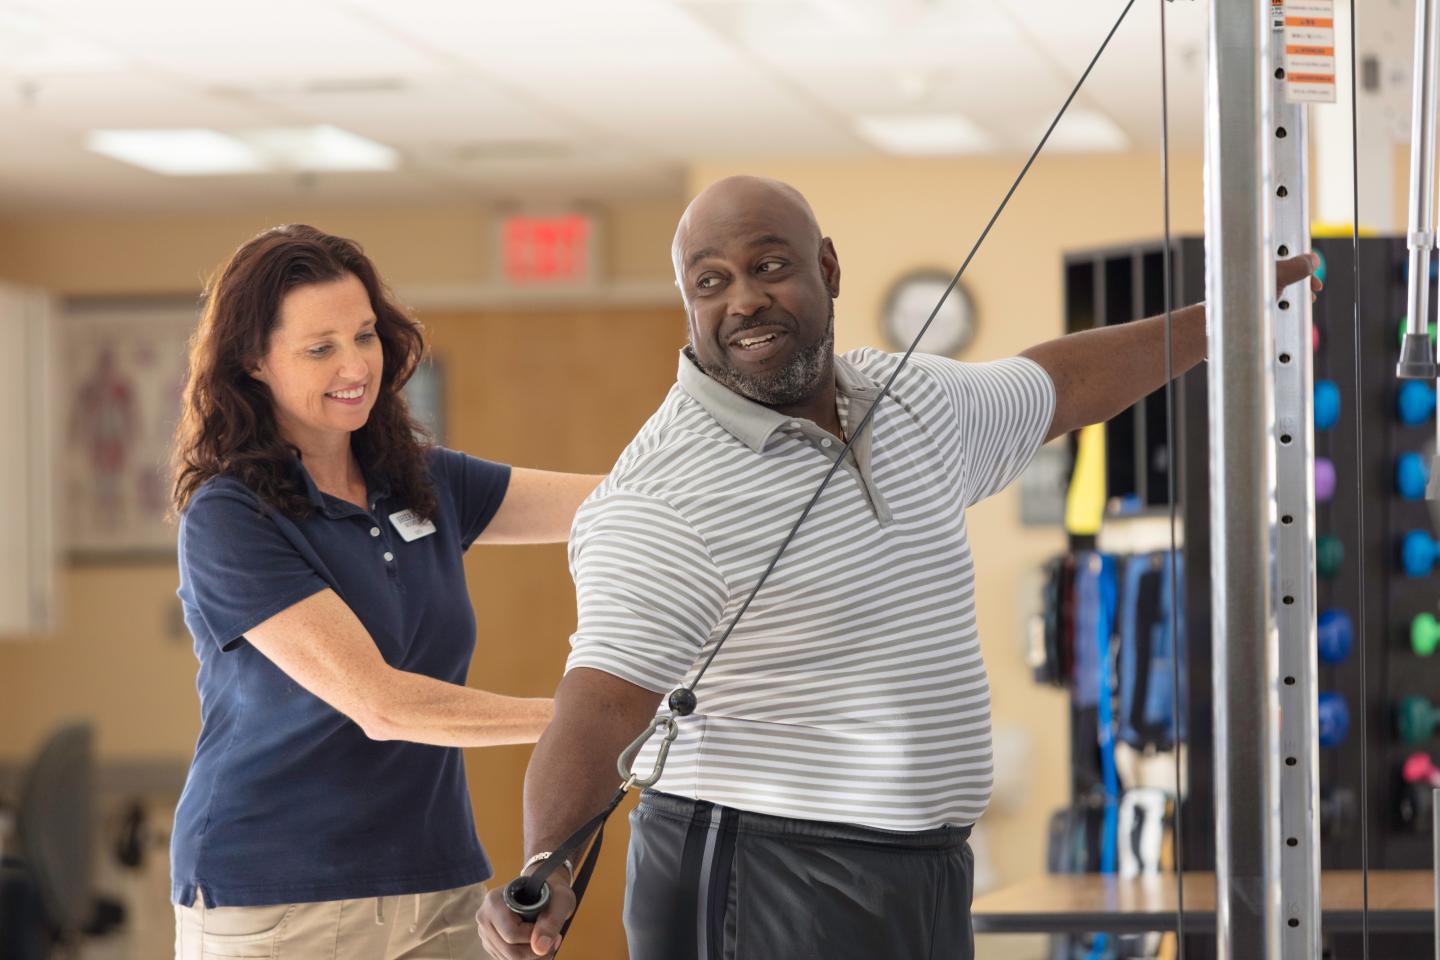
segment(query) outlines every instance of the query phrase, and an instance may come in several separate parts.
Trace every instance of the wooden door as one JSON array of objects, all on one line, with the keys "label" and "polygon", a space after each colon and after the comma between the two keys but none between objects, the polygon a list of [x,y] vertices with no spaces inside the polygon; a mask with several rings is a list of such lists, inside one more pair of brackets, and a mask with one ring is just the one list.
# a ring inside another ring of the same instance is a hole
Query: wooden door
[{"label": "wooden door", "polygon": [[[572,312],[440,313],[423,316],[444,379],[447,445],[474,455],[522,466],[580,472],[605,472],[673,385],[680,347],[687,334],[679,305],[672,309],[597,310]],[[477,650],[470,672],[470,685],[512,695],[549,696],[561,676],[575,622],[574,596],[563,545],[536,547],[476,547],[467,558],[467,577],[479,624]],[[495,883],[508,882],[522,862],[521,796],[529,746],[468,751],[467,768],[478,829],[496,869]],[[613,960],[627,956],[621,919],[630,802],[613,817],[603,858],[563,953],[567,960]]]}]

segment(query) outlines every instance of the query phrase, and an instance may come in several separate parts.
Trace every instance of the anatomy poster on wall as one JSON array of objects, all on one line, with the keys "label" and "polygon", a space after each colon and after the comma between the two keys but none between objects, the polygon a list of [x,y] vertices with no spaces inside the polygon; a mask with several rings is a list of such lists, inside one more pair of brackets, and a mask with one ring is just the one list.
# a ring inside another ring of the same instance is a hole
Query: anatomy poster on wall
[{"label": "anatomy poster on wall", "polygon": [[178,420],[186,368],[186,346],[199,314],[194,299],[137,302],[73,302],[67,305],[61,324],[60,370],[64,393],[62,414],[63,494],[58,498],[66,546],[74,558],[99,560],[173,558],[176,529],[167,519],[169,508],[168,462],[173,434]]},{"label": "anatomy poster on wall", "polygon": [[[66,305],[62,322],[60,370],[64,393],[62,415],[63,493],[59,500],[65,547],[72,558],[82,561],[173,560],[177,528],[170,520],[170,456],[185,384],[188,341],[198,320],[199,304],[194,300],[173,299],[154,301],[74,301]],[[445,434],[443,372],[436,360],[421,364],[405,391],[412,412],[436,442],[442,442]]]}]

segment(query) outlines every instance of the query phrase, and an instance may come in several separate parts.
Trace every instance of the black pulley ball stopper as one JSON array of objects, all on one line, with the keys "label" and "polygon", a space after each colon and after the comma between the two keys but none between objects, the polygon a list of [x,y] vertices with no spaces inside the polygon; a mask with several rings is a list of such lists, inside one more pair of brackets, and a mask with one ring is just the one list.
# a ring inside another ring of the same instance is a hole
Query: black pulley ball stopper
[{"label": "black pulley ball stopper", "polygon": [[673,691],[668,697],[668,705],[673,715],[678,716],[688,716],[694,713],[697,706],[697,699],[692,690],[683,687]]},{"label": "black pulley ball stopper", "polygon": [[534,923],[550,899],[550,889],[547,883],[542,881],[537,890],[533,884],[533,876],[518,876],[503,889],[503,900],[507,907],[525,922]]}]

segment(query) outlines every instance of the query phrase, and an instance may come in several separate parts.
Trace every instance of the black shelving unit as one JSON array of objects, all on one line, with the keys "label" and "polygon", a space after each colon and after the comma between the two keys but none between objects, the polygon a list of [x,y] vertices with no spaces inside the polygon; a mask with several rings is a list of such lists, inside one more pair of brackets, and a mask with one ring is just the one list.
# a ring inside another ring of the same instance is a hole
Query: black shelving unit
[{"label": "black shelving unit", "polygon": [[[1360,869],[1361,704],[1365,704],[1369,763],[1365,775],[1371,869],[1428,869],[1432,858],[1427,816],[1417,830],[1400,821],[1401,765],[1418,747],[1400,744],[1394,728],[1394,703],[1412,693],[1440,701],[1440,655],[1421,659],[1409,647],[1410,623],[1418,613],[1440,614],[1440,573],[1419,579],[1406,576],[1399,563],[1400,540],[1410,528],[1435,533],[1440,527],[1426,502],[1401,499],[1395,487],[1396,458],[1403,453],[1434,454],[1434,422],[1405,427],[1397,418],[1399,333],[1406,307],[1406,244],[1399,238],[1362,238],[1359,251],[1361,365],[1356,367],[1354,252],[1349,238],[1315,240],[1312,247],[1324,256],[1326,289],[1312,313],[1321,343],[1313,355],[1315,380],[1335,383],[1341,398],[1340,417],[1332,428],[1316,431],[1315,452],[1335,465],[1337,480],[1333,496],[1316,506],[1316,536],[1337,537],[1346,558],[1336,574],[1317,580],[1317,607],[1347,613],[1356,629],[1350,657],[1335,665],[1320,664],[1318,688],[1341,696],[1350,709],[1350,732],[1337,747],[1321,749],[1322,807],[1327,808],[1321,845],[1322,866],[1328,870]],[[1184,533],[1189,769],[1181,828],[1183,860],[1186,870],[1212,870],[1215,862],[1212,712],[1207,378],[1202,366],[1177,383],[1173,452],[1166,447],[1164,391],[1153,394],[1107,425],[1106,476],[1111,503],[1123,497],[1131,512],[1164,512],[1168,505],[1168,470],[1175,468]],[[1156,242],[1078,252],[1064,258],[1067,330],[1076,331],[1164,313],[1163,243]],[[1175,307],[1204,300],[1205,264],[1203,239],[1188,236],[1174,241],[1172,281]],[[1371,935],[1374,956],[1424,956],[1434,949],[1428,936]],[[1340,960],[1361,956],[1357,935],[1326,938]],[[1187,937],[1187,956],[1213,956],[1214,937]],[[1076,711],[1072,741],[1081,749],[1095,720]],[[1361,687],[1362,561],[1366,681]],[[1076,776],[1075,798],[1092,794],[1095,785]]]}]

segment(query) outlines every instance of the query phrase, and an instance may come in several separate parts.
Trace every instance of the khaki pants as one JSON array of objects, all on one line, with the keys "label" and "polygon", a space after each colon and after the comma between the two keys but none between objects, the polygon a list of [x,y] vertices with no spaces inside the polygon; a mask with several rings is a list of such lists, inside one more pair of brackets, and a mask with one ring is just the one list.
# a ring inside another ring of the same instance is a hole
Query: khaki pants
[{"label": "khaki pants", "polygon": [[250,907],[221,907],[206,909],[199,895],[192,907],[176,906],[176,960],[230,960],[236,958],[275,960],[485,960],[486,954],[479,939],[474,918],[486,893],[483,883],[445,891],[405,896]]}]

